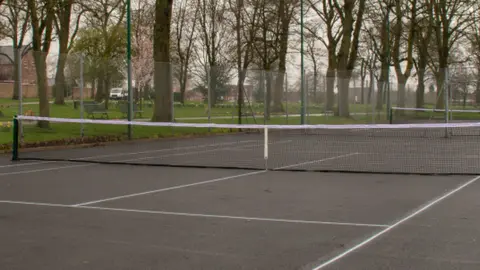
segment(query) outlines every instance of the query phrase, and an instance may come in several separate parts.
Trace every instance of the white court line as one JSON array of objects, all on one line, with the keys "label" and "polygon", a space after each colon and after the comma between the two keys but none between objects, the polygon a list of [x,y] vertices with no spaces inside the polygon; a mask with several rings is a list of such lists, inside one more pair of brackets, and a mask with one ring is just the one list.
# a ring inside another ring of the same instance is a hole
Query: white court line
[{"label": "white court line", "polygon": [[472,179],[468,181],[462,185],[454,189],[440,197],[432,201],[418,210],[407,216],[390,226],[368,238],[362,242],[325,262],[312,269],[313,270],[319,270],[324,268],[336,262],[357,250],[363,247],[374,240],[413,218],[451,196],[480,179],[480,176]]},{"label": "white court line", "polygon": [[1,165],[0,168],[20,167],[25,166],[31,166],[43,164],[52,163],[57,163],[57,161],[45,161],[41,162],[33,162],[25,163],[15,164],[5,165]]},{"label": "white court line", "polygon": [[278,170],[295,167],[305,165],[316,163],[324,162],[325,161],[337,159],[351,156],[361,154],[357,152],[355,153],[351,153],[343,155],[336,156],[322,159],[316,160],[300,163],[294,164],[276,168],[273,170]]},{"label": "white court line", "polygon": [[355,223],[343,222],[320,221],[304,220],[281,219],[271,218],[236,216],[221,215],[205,214],[201,214],[177,212],[146,210],[130,209],[86,206],[76,206],[59,204],[16,201],[0,201],[0,203],[9,204],[31,205],[36,206],[56,207],[65,208],[84,209],[108,211],[121,212],[126,212],[147,214],[151,214],[175,216],[192,217],[209,218],[228,219],[252,221],[258,221],[273,222],[284,223],[307,224],[326,225],[341,226],[364,227],[388,227],[388,225],[378,224]]},{"label": "white court line", "polygon": [[95,165],[97,164],[83,164],[81,165],[73,165],[56,167],[40,169],[30,170],[26,170],[14,172],[0,173],[0,177],[5,176],[16,175],[33,173],[49,171],[74,168],[82,167],[86,167]]},{"label": "white court line", "polygon": [[266,170],[262,171],[258,171],[247,173],[230,176],[219,178],[209,180],[190,184],[176,186],[143,192],[130,194],[114,197],[98,200],[87,202],[76,204],[71,206],[84,206],[99,203],[116,200],[134,197],[145,195],[162,192],[173,190],[184,188],[201,185],[212,183],[233,179],[253,175],[259,174],[267,172]]},{"label": "white court line", "polygon": [[[28,170],[13,172],[0,173],[0,177],[5,176],[34,173],[49,171],[65,169],[85,167],[96,166],[100,164],[82,164],[80,165],[72,165],[55,167],[47,168],[42,169]],[[195,154],[213,151],[218,151],[225,150],[222,148],[216,148],[218,149],[208,150],[204,150],[192,152],[188,152],[179,154],[173,154],[151,157],[145,157],[133,159],[122,160],[112,161],[115,162],[121,162],[138,161],[146,159],[151,159],[171,156],[180,155],[184,155]],[[245,143],[248,142],[257,142],[255,141],[244,141]],[[148,152],[146,151],[144,152],[137,152],[136,154]],[[196,148],[199,146],[194,146],[196,147],[192,147],[192,148]],[[228,143],[228,145],[229,145],[233,143]],[[245,146],[240,146],[243,147],[247,147]],[[157,151],[158,153],[158,150],[154,150]]]}]

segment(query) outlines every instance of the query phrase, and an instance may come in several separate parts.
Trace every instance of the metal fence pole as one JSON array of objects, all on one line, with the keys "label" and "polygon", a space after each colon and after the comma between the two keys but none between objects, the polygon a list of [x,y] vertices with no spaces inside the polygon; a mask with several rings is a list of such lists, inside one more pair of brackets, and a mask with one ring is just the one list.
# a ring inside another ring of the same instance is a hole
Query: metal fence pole
[{"label": "metal fence pole", "polygon": [[286,120],[286,124],[288,124],[289,120],[288,103],[289,98],[288,93],[289,95],[288,88],[289,88],[288,83],[288,75],[289,74],[285,73],[285,106]]},{"label": "metal fence pole", "polygon": [[207,109],[208,119],[208,123],[211,123],[211,108],[212,104],[211,103],[212,91],[211,78],[213,66],[210,66],[207,72],[207,85],[208,83],[207,90]]},{"label": "metal fence pole", "polygon": [[[15,53],[19,54],[17,66],[18,72],[18,90],[19,102],[18,115],[22,116],[23,114],[23,90],[22,81],[23,83],[22,75],[23,77],[22,70],[22,54],[19,48]],[[19,132],[19,136],[20,140],[23,140],[23,134],[24,136],[23,130],[23,126],[21,122],[22,121],[19,121],[18,125]]]},{"label": "metal fence pole", "polygon": [[263,97],[264,101],[263,103],[264,109],[264,126],[266,123],[268,111],[267,113],[267,93],[265,85],[265,72],[263,69],[261,72],[261,86],[263,91],[264,99]]},{"label": "metal fence pole", "polygon": [[[449,102],[448,79],[449,74],[448,73],[448,68],[445,68],[444,72],[445,76],[443,88],[444,94],[445,106],[445,113],[444,115],[445,119],[445,123],[448,124],[449,120]],[[446,127],[445,130],[445,137],[448,137],[448,127]]]},{"label": "metal fence pole", "polygon": [[[84,95],[84,58],[83,54],[80,54],[80,64],[79,62],[80,68],[80,72],[79,77],[80,83],[79,81],[80,109],[80,118],[83,119],[84,117],[84,103],[83,105]],[[81,126],[81,128],[80,133],[82,138],[84,135],[84,126],[82,121]]]},{"label": "metal fence pole", "polygon": [[14,161],[18,160],[19,139],[19,122],[17,116],[15,116],[13,120],[13,138],[12,153],[12,161]]}]

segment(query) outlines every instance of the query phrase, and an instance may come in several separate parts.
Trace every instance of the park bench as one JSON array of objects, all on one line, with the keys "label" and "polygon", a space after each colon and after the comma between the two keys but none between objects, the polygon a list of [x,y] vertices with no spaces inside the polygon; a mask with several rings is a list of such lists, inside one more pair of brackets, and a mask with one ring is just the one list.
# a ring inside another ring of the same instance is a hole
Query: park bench
[{"label": "park bench", "polygon": [[83,108],[84,106],[84,111],[87,115],[87,117],[95,118],[95,115],[99,115],[98,114],[102,116],[102,118],[104,117],[108,119],[108,111],[105,107],[105,104],[101,103],[91,102],[93,101],[87,101],[89,102],[84,101]]},{"label": "park bench", "polygon": [[[128,103],[122,103],[118,105],[121,113],[122,113],[125,118],[127,117],[128,113],[128,107],[129,107]],[[141,119],[143,111],[144,110],[142,110],[138,108],[137,104],[133,104],[133,112],[136,117],[138,115]]]}]

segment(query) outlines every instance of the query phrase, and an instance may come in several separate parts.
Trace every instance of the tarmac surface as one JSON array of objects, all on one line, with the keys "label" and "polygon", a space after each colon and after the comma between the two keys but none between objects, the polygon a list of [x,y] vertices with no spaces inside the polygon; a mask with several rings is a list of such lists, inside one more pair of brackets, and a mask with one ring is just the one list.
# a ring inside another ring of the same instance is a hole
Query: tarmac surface
[{"label": "tarmac surface", "polygon": [[[5,155],[0,162],[0,269],[103,269],[166,269],[170,270],[185,269],[302,269],[370,269],[480,269],[480,199],[480,179],[476,176],[435,176],[305,172],[194,168],[157,167],[49,161],[23,161],[11,162]],[[87,151],[102,153],[102,148],[86,150],[69,150],[80,158]],[[189,159],[191,149],[177,150],[173,153],[183,153],[183,159]],[[146,153],[123,156],[119,158],[139,158]],[[156,151],[150,147],[136,151]],[[283,166],[294,159],[284,159]]]}]

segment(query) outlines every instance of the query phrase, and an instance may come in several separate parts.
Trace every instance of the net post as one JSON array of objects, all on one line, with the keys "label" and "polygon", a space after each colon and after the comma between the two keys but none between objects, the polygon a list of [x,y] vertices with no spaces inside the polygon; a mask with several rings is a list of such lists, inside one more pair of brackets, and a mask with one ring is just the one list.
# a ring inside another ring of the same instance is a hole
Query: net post
[{"label": "net post", "polygon": [[265,170],[268,170],[268,142],[269,144],[268,137],[268,126],[265,125],[264,128],[264,156],[265,166]]},{"label": "net post", "polygon": [[19,122],[17,116],[15,115],[13,119],[13,135],[12,154],[12,161],[17,161],[18,159],[19,140]]}]

